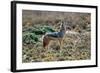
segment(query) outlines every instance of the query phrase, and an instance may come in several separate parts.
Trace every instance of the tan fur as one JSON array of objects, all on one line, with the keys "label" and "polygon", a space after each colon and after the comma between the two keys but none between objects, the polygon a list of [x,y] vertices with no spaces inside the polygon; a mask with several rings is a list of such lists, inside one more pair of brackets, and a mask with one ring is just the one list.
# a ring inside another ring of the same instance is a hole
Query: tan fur
[{"label": "tan fur", "polygon": [[43,46],[44,48],[48,48],[49,45],[51,41],[55,41],[59,42],[60,48],[62,48],[63,42],[63,38],[58,38],[60,39],[56,38],[52,38],[47,36],[44,36],[43,41]]},{"label": "tan fur", "polygon": [[43,47],[46,48],[48,47],[50,40],[50,38],[49,40],[47,36],[46,35],[43,39]]},{"label": "tan fur", "polygon": [[[48,48],[49,45],[51,41],[58,41],[59,43],[60,48],[62,48],[63,41],[64,35],[65,37],[66,30],[65,23],[63,22],[61,22],[60,29],[58,32],[54,32],[45,34],[43,38],[43,46],[44,48]],[[67,28],[68,30],[68,27]]]}]

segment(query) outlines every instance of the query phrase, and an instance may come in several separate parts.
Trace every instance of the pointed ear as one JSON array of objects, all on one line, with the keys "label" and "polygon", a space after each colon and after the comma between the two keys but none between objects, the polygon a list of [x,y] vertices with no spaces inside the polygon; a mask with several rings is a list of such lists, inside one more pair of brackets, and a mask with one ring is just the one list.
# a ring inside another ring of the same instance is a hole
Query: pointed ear
[{"label": "pointed ear", "polygon": [[67,25],[69,23],[66,21],[64,21],[64,24]]},{"label": "pointed ear", "polygon": [[60,21],[60,24],[62,24],[62,21]]}]

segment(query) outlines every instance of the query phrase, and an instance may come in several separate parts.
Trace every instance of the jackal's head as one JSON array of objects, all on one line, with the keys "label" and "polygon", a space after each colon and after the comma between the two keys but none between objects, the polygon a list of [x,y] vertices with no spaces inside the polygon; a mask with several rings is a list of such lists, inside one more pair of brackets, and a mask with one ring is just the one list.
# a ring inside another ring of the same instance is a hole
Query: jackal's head
[{"label": "jackal's head", "polygon": [[66,31],[66,27],[67,23],[62,21],[61,20],[60,31]]},{"label": "jackal's head", "polygon": [[66,21],[62,21],[60,27],[60,31],[64,31],[71,30],[71,27],[69,27],[67,22]]}]

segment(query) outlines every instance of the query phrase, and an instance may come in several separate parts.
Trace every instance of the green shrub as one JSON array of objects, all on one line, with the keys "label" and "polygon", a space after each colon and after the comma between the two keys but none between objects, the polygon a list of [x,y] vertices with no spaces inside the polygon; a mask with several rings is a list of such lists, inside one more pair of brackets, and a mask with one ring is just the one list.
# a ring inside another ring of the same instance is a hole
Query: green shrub
[{"label": "green shrub", "polygon": [[23,38],[22,36],[23,40],[23,43],[29,44],[33,43],[31,44],[36,43],[39,41],[40,36],[44,35],[46,32],[54,32],[54,31],[51,27],[45,26],[36,26],[34,27],[24,28],[23,33]]},{"label": "green shrub", "polygon": [[38,36],[33,33],[24,33],[22,39],[23,37],[23,43],[29,44],[32,43],[37,43],[35,42],[39,41]]}]

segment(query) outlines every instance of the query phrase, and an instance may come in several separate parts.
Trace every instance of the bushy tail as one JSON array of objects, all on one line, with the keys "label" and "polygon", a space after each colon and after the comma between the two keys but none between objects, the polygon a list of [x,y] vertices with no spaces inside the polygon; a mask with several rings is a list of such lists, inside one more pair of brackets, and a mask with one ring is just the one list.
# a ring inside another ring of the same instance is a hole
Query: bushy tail
[{"label": "bushy tail", "polygon": [[46,45],[46,38],[44,36],[43,41],[43,46],[45,49]]},{"label": "bushy tail", "polygon": [[45,37],[44,35],[43,40],[43,46],[45,49],[47,45],[48,47],[49,41],[49,40],[46,35]]}]

